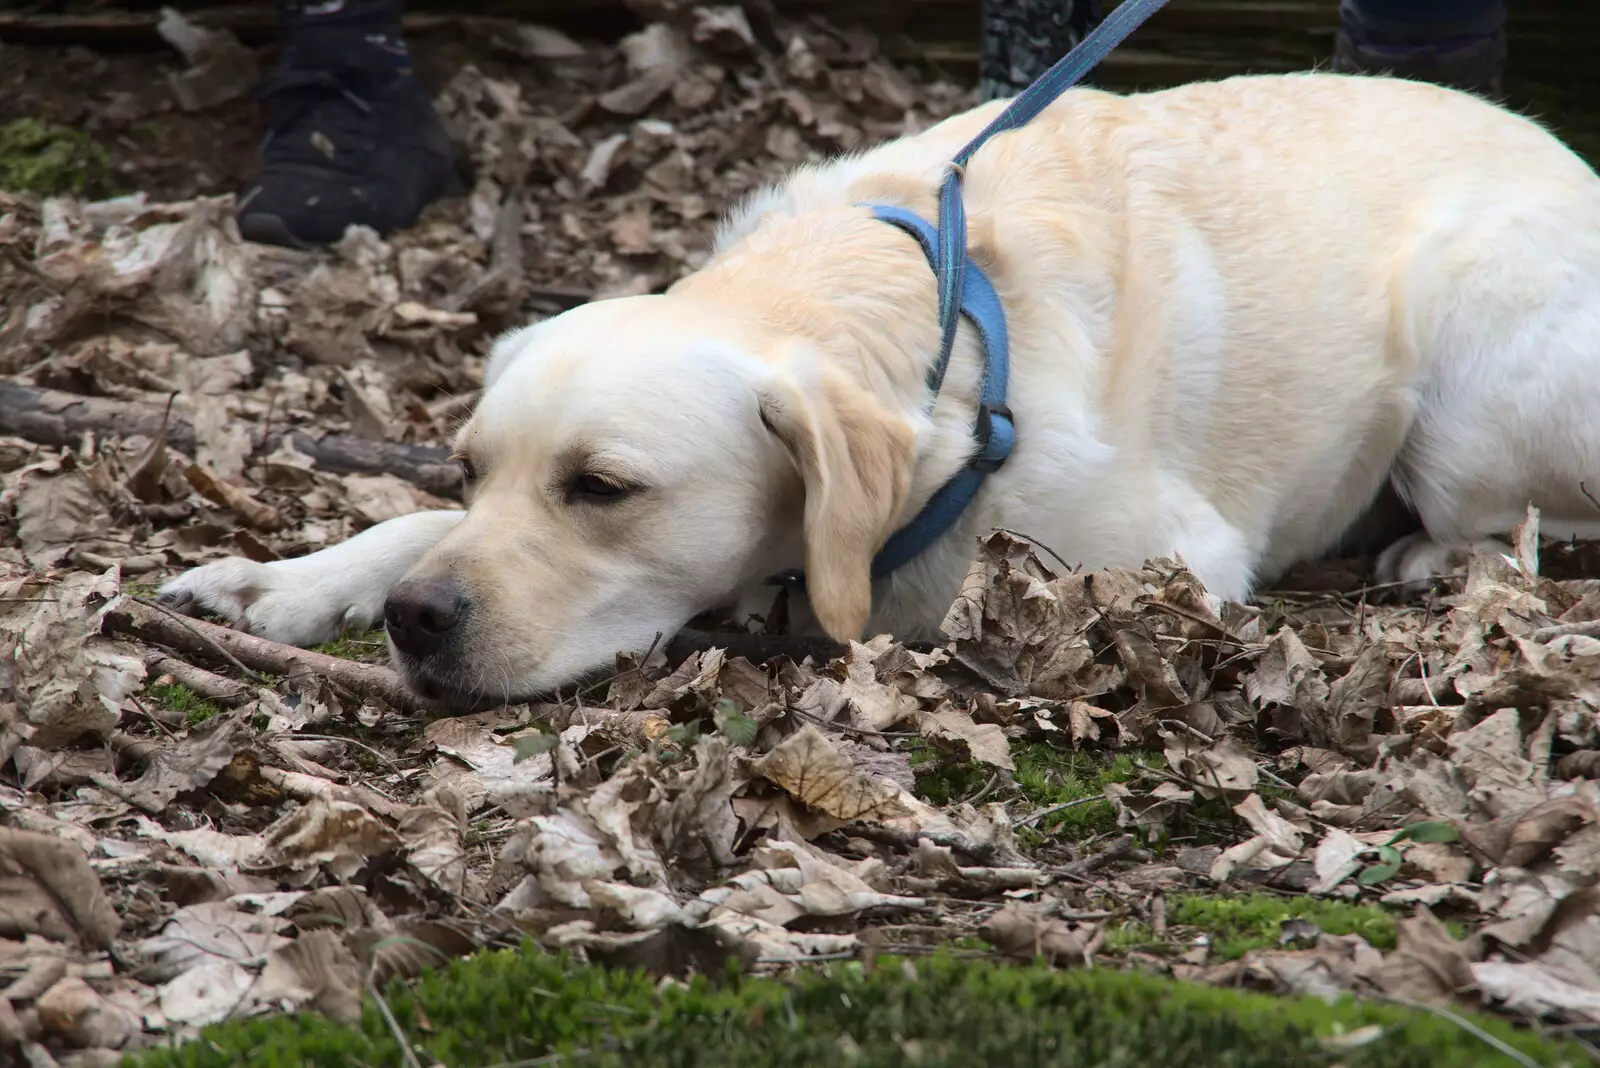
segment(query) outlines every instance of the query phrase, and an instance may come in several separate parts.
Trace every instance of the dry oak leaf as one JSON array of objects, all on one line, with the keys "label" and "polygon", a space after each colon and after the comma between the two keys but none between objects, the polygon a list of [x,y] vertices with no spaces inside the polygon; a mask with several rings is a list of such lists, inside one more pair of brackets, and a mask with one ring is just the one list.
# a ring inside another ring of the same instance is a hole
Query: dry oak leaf
[{"label": "dry oak leaf", "polygon": [[1447,1003],[1458,999],[1475,985],[1472,962],[1465,947],[1453,939],[1442,923],[1428,909],[1419,906],[1413,917],[1397,921],[1397,948],[1386,957],[1377,979],[1385,992],[1397,997],[1434,1003]]},{"label": "dry oak leaf", "polygon": [[819,673],[795,703],[797,709],[825,722],[832,722],[845,712],[852,726],[874,731],[886,730],[915,716],[918,711],[917,700],[894,684],[879,682],[877,662],[890,647],[888,636],[880,636],[868,643],[852,642],[846,655],[835,660]]},{"label": "dry oak leaf", "polygon": [[1262,710],[1275,704],[1309,711],[1320,707],[1328,698],[1328,685],[1324,679],[1321,664],[1307,649],[1293,628],[1285,626],[1272,636],[1255,669],[1244,681],[1245,697]]},{"label": "dry oak leaf", "polygon": [[970,713],[964,712],[946,702],[930,713],[918,715],[918,726],[924,736],[965,743],[972,759],[1008,771],[1013,771],[1015,766],[1003,728],[993,723],[977,724]]},{"label": "dry oak leaf", "polygon": [[390,852],[400,844],[396,835],[360,805],[317,796],[267,829],[262,834],[266,847],[265,856],[271,862],[299,871],[326,862],[337,874],[352,875],[363,866],[367,857]]},{"label": "dry oak leaf", "polygon": [[890,781],[862,776],[813,724],[808,723],[767,754],[751,764],[751,771],[783,789],[807,806],[843,820],[889,820],[910,814],[900,799],[900,790]]},{"label": "dry oak leaf", "polygon": [[65,976],[39,996],[35,1004],[39,1025],[46,1033],[57,1037],[70,1046],[80,1048],[119,1049],[142,1031],[142,1020],[129,1009],[104,997],[79,976]]},{"label": "dry oak leaf", "polygon": [[1600,989],[1582,986],[1540,963],[1534,962],[1517,963],[1502,961],[1484,961],[1472,965],[1472,974],[1485,1000],[1502,1001],[1506,1010],[1514,1013],[1600,1023]]},{"label": "dry oak leaf", "polygon": [[1313,862],[1317,881],[1308,889],[1314,895],[1328,893],[1362,867],[1359,857],[1368,847],[1367,843],[1342,829],[1336,827],[1330,829],[1316,849]]},{"label": "dry oak leaf", "polygon": [[1211,798],[1252,792],[1259,780],[1259,769],[1250,754],[1231,736],[1224,736],[1208,748],[1201,748],[1197,741],[1188,735],[1164,732],[1164,755],[1175,773],[1202,797]]},{"label": "dry oak leaf", "polygon": [[83,850],[70,840],[0,826],[0,935],[13,937],[37,934],[62,942],[80,934],[88,945],[107,949],[120,930],[121,922]]},{"label": "dry oak leaf", "polygon": [[196,965],[161,986],[159,992],[161,1013],[171,1022],[200,1028],[224,1020],[235,1014],[241,1014],[253,1006],[252,988],[258,978],[252,971],[233,960],[214,958]]},{"label": "dry oak leaf", "polygon": [[307,1006],[347,1023],[359,1022],[361,1012],[363,987],[359,962],[339,932],[329,927],[302,933],[294,942],[277,948],[269,954],[259,979],[250,993],[252,1000],[281,1011],[295,1011]]},{"label": "dry oak leaf", "polygon": [[709,736],[697,743],[695,771],[681,781],[682,789],[658,817],[656,834],[664,855],[671,856],[676,867],[681,871],[692,869],[696,860],[703,856],[714,866],[727,867],[736,862],[733,846],[738,833],[738,820],[732,805],[734,791],[744,784],[736,774],[727,739]]},{"label": "dry oak leaf", "polygon": [[469,886],[467,859],[462,843],[463,824],[459,814],[448,811],[439,804],[424,804],[407,808],[399,817],[396,832],[412,866],[426,878],[448,894],[476,899],[478,895],[476,886]]},{"label": "dry oak leaf", "polygon": [[1299,857],[1302,851],[1300,831],[1286,819],[1266,809],[1258,795],[1252,793],[1233,808],[1257,833],[1254,837],[1224,851],[1218,856],[1211,869],[1211,878],[1218,883],[1226,882],[1236,870],[1269,870],[1287,866]]},{"label": "dry oak leaf", "polygon": [[250,905],[250,896],[200,903],[180,908],[165,922],[157,933],[137,943],[135,949],[149,962],[140,974],[149,982],[164,983],[207,963],[219,961],[239,965],[255,961],[289,941],[280,933],[289,922],[280,915],[270,915]]},{"label": "dry oak leaf", "polygon": [[980,926],[978,936],[1009,956],[1026,959],[1042,956],[1054,964],[1088,964],[1104,941],[1103,927],[1096,924],[1074,926],[1061,919],[1048,916],[1042,906],[1012,900]]},{"label": "dry oak leaf", "polygon": [[131,782],[100,782],[105,788],[152,815],[161,813],[177,794],[202,787],[209,783],[232,761],[237,750],[245,743],[240,734],[240,717],[236,715],[225,718],[218,717],[185,738],[168,742],[155,751],[140,778]]},{"label": "dry oak leaf", "polygon": [[[1064,598],[1055,589],[1054,576],[1038,559],[1030,545],[1000,530],[983,540],[962,584],[962,591],[940,625],[958,660],[982,677],[997,693],[1012,697],[1028,694],[1065,700],[1084,695],[1074,676],[1093,661],[1093,652],[1084,635],[1097,610],[1082,597]],[[1074,591],[1081,593],[1083,579],[1075,577]]]}]

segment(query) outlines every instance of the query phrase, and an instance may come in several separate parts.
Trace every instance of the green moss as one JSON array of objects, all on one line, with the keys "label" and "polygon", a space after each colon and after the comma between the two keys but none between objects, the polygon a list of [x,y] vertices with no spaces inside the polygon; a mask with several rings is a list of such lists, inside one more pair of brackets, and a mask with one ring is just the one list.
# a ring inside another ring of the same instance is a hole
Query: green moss
[{"label": "green moss", "polygon": [[373,630],[360,634],[343,636],[336,640],[314,647],[315,651],[343,659],[369,662],[382,659],[386,654],[386,646],[383,631]]},{"label": "green moss", "polygon": [[107,192],[111,173],[109,158],[103,148],[88,134],[37,118],[27,117],[0,124],[0,187],[13,192],[28,192],[43,196],[67,194],[95,194]]},{"label": "green moss", "polygon": [[1396,915],[1381,906],[1309,897],[1281,897],[1261,892],[1230,897],[1197,895],[1180,897],[1168,909],[1168,924],[1198,928],[1210,934],[1216,958],[1237,959],[1253,948],[1279,947],[1284,922],[1293,919],[1310,921],[1326,933],[1338,935],[1358,934],[1378,949],[1387,950],[1394,948]]},{"label": "green moss", "polygon": [[[1013,747],[1014,779],[1024,801],[1036,809],[1084,801],[1041,819],[1034,829],[1043,833],[1077,838],[1115,830],[1115,812],[1107,800],[1090,801],[1100,796],[1110,783],[1130,781],[1140,776],[1139,763],[1164,766],[1162,755],[1138,751],[1112,753],[1063,750],[1041,742]],[[918,794],[932,803],[945,804],[976,794],[985,784],[995,769],[975,762],[950,763],[929,746],[915,744],[911,756]]]},{"label": "green moss", "polygon": [[[1336,935],[1358,934],[1379,950],[1394,949],[1398,914],[1378,904],[1360,904],[1306,896],[1292,897],[1261,893],[1233,895],[1184,894],[1170,899],[1166,910],[1169,933],[1166,945],[1187,944],[1203,933],[1211,940],[1211,960],[1235,960],[1256,949],[1281,949],[1284,922],[1294,919],[1308,921],[1324,932]],[[1115,952],[1161,947],[1146,924],[1127,924],[1107,930],[1107,948]],[[1453,936],[1462,937],[1466,930],[1458,923],[1446,922]]]},{"label": "green moss", "polygon": [[146,697],[161,707],[184,714],[185,726],[192,728],[221,713],[222,709],[180,683],[151,683],[145,690]]},{"label": "green moss", "polygon": [[[1344,1001],[1335,1005],[1178,983],[1158,977],[1100,969],[1059,972],[933,956],[906,966],[886,958],[870,974],[858,962],[802,971],[785,980],[728,976],[720,985],[699,977],[686,985],[659,985],[645,974],[583,966],[527,948],[479,955],[389,993],[387,1003],[420,1062],[474,1068],[513,1062],[639,1068],[713,1068],[922,1065],[1090,1065],[1106,1068],[1161,1063],[1210,1068],[1278,1068],[1283,1064],[1353,1068],[1498,1068],[1515,1062],[1456,1023],[1422,1012]],[[369,1004],[358,1028],[307,1015],[257,1019],[207,1028],[196,1042],[129,1058],[129,1068],[317,1068],[347,1064],[400,1065],[399,1045],[375,1005]],[[1498,1020],[1478,1019],[1482,1029],[1540,1065],[1575,1064],[1579,1056]]]}]

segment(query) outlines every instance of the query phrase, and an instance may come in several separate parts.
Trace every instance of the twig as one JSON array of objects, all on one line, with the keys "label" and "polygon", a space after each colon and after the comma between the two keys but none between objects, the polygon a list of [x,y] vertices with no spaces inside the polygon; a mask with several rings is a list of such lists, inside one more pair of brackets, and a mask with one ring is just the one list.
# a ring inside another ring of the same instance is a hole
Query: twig
[{"label": "twig", "polygon": [[188,654],[221,658],[263,685],[271,685],[251,667],[283,676],[320,675],[355,695],[375,699],[401,711],[424,711],[422,703],[403,686],[398,675],[388,667],[351,661],[282,644],[196,619],[185,618],[143,599],[129,598],[105,614],[107,629]]},{"label": "twig", "polygon": [[1076,573],[1077,567],[1067,562],[1063,557],[1047,544],[1035,537],[1014,529],[1002,527],[996,529],[1001,532],[1010,535],[1027,542],[1043,550],[1061,564],[1070,573]]},{"label": "twig", "polygon": [[[1217,740],[1182,720],[1170,719],[1158,719],[1158,725],[1178,728],[1208,745],[1217,745]],[[1293,791],[1297,788],[1258,763],[1257,768],[1258,773],[1282,788]],[[1159,775],[1166,775],[1175,781],[1199,783],[1199,780],[1188,780],[1184,777],[1155,768],[1147,769]],[[1215,779],[1215,768],[1213,768],[1214,781],[1210,784],[1221,790],[1225,790],[1220,781]]]},{"label": "twig", "polygon": [[592,1055],[590,1050],[586,1048],[580,1048],[569,1053],[555,1052],[535,1058],[514,1061],[502,1062],[489,1066],[489,1068],[544,1068],[551,1065],[556,1065],[570,1059],[583,1059]]},{"label": "twig", "polygon": [[1133,835],[1121,835],[1105,849],[1091,857],[1049,869],[1050,873],[1059,877],[1078,878],[1086,878],[1110,863],[1123,860],[1136,860],[1150,856],[1146,851],[1137,848]]},{"label": "twig", "polygon": [[882,844],[914,850],[919,839],[925,839],[936,845],[947,847],[975,859],[982,865],[992,865],[995,855],[995,846],[975,844],[964,836],[925,831],[911,832],[864,822],[849,825],[849,834]]},{"label": "twig", "polygon": [[1221,623],[1167,602],[1148,598],[1139,598],[1138,602],[1141,606],[1150,607],[1201,625],[1213,630],[1238,646],[1249,646],[1248,642],[1233,633]]},{"label": "twig", "polygon": [[[1290,599],[1315,601],[1361,601],[1369,594],[1389,591],[1418,584],[1416,580],[1399,580],[1390,582],[1366,585],[1349,590],[1315,591],[1282,590],[1272,589],[1259,591],[1257,597],[1262,599],[1270,597],[1286,600]],[[1431,576],[1436,579],[1450,576]]]},{"label": "twig", "polygon": [[270,685],[270,680],[250,669],[218,641],[201,630],[199,626],[212,627],[202,621],[188,619],[155,601],[140,597],[134,597],[130,599],[165,618],[193,635],[208,651],[216,654],[259,685]]},{"label": "twig", "polygon": [[1106,800],[1104,794],[1101,793],[1050,806],[1037,812],[1014,824],[1014,828],[1020,828],[1032,825],[1056,813],[1082,805]]},{"label": "twig", "polygon": [[1367,996],[1413,1010],[1421,1010],[1437,1016],[1455,1025],[1507,1057],[1528,1068],[1540,1068],[1539,1063],[1478,1026],[1471,1021],[1445,1007],[1371,991]]},{"label": "twig", "polygon": [[348,737],[333,735],[295,733],[290,735],[283,736],[283,741],[328,741],[348,744],[363,749],[391,767],[397,768],[401,766],[396,760],[377,749],[365,743]]},{"label": "twig", "polygon": [[786,708],[786,713],[798,716],[822,727],[845,733],[851,733],[889,738],[913,738],[922,737],[919,732],[906,731],[890,732],[858,727],[848,724],[825,720],[817,716],[794,707]]},{"label": "twig", "polygon": [[171,675],[177,683],[203,697],[228,704],[247,699],[250,695],[249,689],[243,684],[194,665],[165,653],[153,653],[147,663],[147,669],[152,676]]},{"label": "twig", "polygon": [[990,776],[986,784],[974,795],[965,802],[966,803],[974,806],[980,801],[994,791],[1000,780],[1000,773],[997,771]]},{"label": "twig", "polygon": [[386,1024],[400,1047],[401,1054],[408,1068],[421,1068],[421,1064],[382,993],[369,975],[367,982],[368,991],[375,1001]]},{"label": "twig", "polygon": [[1587,488],[1586,483],[1580,480],[1579,487],[1581,492],[1597,510],[1600,510],[1600,502]]},{"label": "twig", "polygon": [[[193,455],[196,439],[192,422],[179,418],[166,419],[160,406],[141,402],[110,399],[37,388],[0,379],[0,433],[15,435],[43,445],[74,447],[85,430],[105,438],[138,434],[154,438],[166,424],[169,443],[178,451]],[[448,449],[434,446],[374,441],[344,435],[315,436],[293,426],[267,432],[259,444],[255,434],[249,435],[254,455],[269,453],[287,439],[295,449],[312,457],[320,470],[331,473],[394,474],[437,496],[459,499],[461,495],[460,467],[448,459]]]},{"label": "twig", "polygon": [[1542,643],[1566,636],[1600,637],[1600,620],[1554,624],[1536,629],[1529,636],[1530,640]]}]

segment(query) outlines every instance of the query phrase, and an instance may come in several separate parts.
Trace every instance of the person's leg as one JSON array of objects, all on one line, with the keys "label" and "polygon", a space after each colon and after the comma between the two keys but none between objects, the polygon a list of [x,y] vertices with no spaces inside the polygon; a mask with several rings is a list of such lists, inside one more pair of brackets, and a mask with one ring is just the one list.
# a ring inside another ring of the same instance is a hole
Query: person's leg
[{"label": "person's leg", "polygon": [[1383,73],[1460,88],[1497,98],[1502,94],[1506,51],[1504,0],[1341,0],[1339,26],[1332,69],[1346,73]]},{"label": "person's leg", "polygon": [[258,90],[267,110],[269,133],[263,145],[261,172],[241,195],[238,216],[242,234],[253,241],[294,246],[320,245],[338,240],[349,224],[365,224],[383,234],[412,225],[425,204],[459,187],[450,145],[426,92],[413,74],[410,57],[400,31],[400,0],[278,0],[284,50],[280,65]]},{"label": "person's leg", "polygon": [[1101,0],[983,0],[980,54],[980,94],[985,101],[1017,95],[1075,46],[1102,19]]}]

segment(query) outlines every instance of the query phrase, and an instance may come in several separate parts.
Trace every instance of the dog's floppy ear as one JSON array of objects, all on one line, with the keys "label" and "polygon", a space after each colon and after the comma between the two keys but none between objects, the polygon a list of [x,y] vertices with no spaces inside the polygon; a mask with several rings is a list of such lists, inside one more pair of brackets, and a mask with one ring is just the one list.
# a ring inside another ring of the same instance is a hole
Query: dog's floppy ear
[{"label": "dog's floppy ear", "polygon": [[802,475],[806,495],[804,513],[806,589],[814,614],[830,637],[841,642],[860,638],[871,611],[871,562],[892,531],[910,490],[914,456],[914,431],[907,421],[884,406],[864,388],[828,364],[801,357],[765,383],[760,400],[762,420],[789,451]]}]

